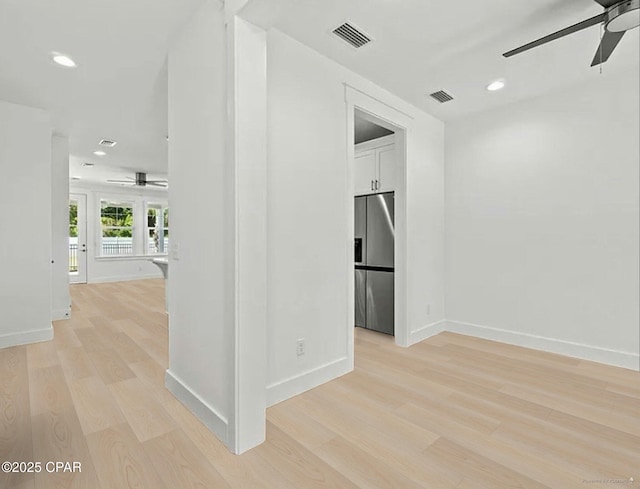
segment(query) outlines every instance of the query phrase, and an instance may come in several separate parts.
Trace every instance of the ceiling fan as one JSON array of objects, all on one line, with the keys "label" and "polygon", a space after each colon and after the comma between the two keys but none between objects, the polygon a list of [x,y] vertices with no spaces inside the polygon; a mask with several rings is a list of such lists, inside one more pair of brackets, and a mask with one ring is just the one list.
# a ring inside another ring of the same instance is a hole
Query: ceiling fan
[{"label": "ceiling fan", "polygon": [[135,179],[131,177],[127,177],[126,176],[127,180],[107,180],[107,182],[112,183],[129,184],[135,186],[139,186],[143,187],[148,186],[165,187],[169,186],[167,180],[147,180],[147,174],[142,172],[136,172]]},{"label": "ceiling fan", "polygon": [[637,27],[640,23],[640,12],[639,8],[640,0],[594,0],[606,9],[603,13],[526,44],[503,54],[504,57],[510,57],[549,42],[598,24],[604,23],[604,35],[593,60],[591,66],[595,66],[607,61],[627,30]]}]

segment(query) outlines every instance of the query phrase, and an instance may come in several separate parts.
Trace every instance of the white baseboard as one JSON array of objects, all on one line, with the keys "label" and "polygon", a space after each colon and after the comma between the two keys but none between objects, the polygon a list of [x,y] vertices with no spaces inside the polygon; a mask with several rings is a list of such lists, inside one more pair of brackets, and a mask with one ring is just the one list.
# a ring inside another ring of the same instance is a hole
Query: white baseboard
[{"label": "white baseboard", "polygon": [[52,321],[56,321],[69,319],[71,315],[71,311],[70,308],[68,308],[64,309],[56,310],[52,311]]},{"label": "white baseboard", "polygon": [[448,331],[505,343],[568,356],[635,370],[640,370],[640,355],[630,352],[614,350],[552,338],[511,331],[458,321],[447,320],[445,330]]},{"label": "white baseboard", "polygon": [[269,407],[320,385],[343,375],[352,370],[348,357],[343,357],[297,375],[272,384],[267,387],[267,407]]},{"label": "white baseboard", "polygon": [[446,330],[447,324],[446,320],[442,318],[442,320],[426,325],[416,330],[409,333],[409,346],[419,342],[436,335]]},{"label": "white baseboard", "polygon": [[180,379],[167,369],[165,376],[165,387],[182,403],[204,424],[221,440],[229,447],[229,424],[227,418],[218,413],[214,408],[210,406],[202,399]]},{"label": "white baseboard", "polygon": [[130,281],[150,279],[158,279],[163,278],[162,274],[159,270],[158,273],[134,275],[112,276],[92,278],[86,282],[89,283],[102,283],[113,282]]},{"label": "white baseboard", "polygon": [[49,341],[53,339],[53,328],[51,324],[49,327],[43,329],[30,331],[26,332],[12,333],[0,335],[0,348],[5,348],[46,341]]}]

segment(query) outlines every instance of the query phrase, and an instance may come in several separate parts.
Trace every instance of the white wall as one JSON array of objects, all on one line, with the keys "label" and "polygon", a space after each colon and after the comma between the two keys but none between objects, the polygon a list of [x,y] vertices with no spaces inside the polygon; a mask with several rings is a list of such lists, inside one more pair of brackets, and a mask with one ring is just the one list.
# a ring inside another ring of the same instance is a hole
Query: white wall
[{"label": "white wall", "polygon": [[[146,217],[145,210],[147,202],[164,204],[168,202],[168,192],[144,188],[94,184],[80,184],[72,182],[69,189],[69,193],[87,195],[87,283],[92,283],[133,280],[152,278],[161,278],[162,274],[158,267],[149,261],[158,255],[145,255],[143,251],[146,245],[145,226]],[[137,225],[134,229],[135,239],[135,246],[134,255],[125,257],[100,257],[101,238],[100,215],[100,199],[108,199],[115,198],[133,202]],[[170,222],[170,234],[172,227]]]},{"label": "white wall", "polygon": [[445,257],[444,234],[445,228],[444,217],[445,213],[444,164],[445,159],[444,146],[445,128],[442,122],[416,110],[412,126],[408,134],[407,149],[406,188],[406,260],[407,274],[406,285],[409,344],[414,344],[442,331],[444,327],[445,309]]},{"label": "white wall", "polygon": [[[353,140],[347,137],[347,108],[345,100],[345,83],[403,112],[411,122],[407,145],[407,282],[410,291],[407,297],[407,322],[411,333],[410,341],[416,341],[438,331],[430,327],[444,319],[444,267],[443,124],[343,67],[276,30],[270,30],[268,38],[268,227],[268,281],[267,402],[273,404],[350,370],[349,320],[351,316],[348,280],[352,267],[352,242],[348,237],[349,219],[352,191],[348,181],[348,147],[353,147]],[[296,341],[302,338],[306,340],[306,355],[298,357],[296,353]],[[431,304],[429,315],[426,304]]]},{"label": "white wall", "polygon": [[229,443],[229,424],[233,414],[234,304],[234,222],[233,201],[229,198],[235,175],[225,166],[227,123],[226,68],[224,14],[219,2],[208,0],[172,45],[169,55],[169,166],[171,225],[169,304],[169,368],[166,379],[167,387],[225,442]]},{"label": "white wall", "polygon": [[52,320],[67,319],[70,315],[69,272],[69,251],[68,244],[69,222],[69,147],[68,138],[61,136],[52,136],[52,200],[51,204],[52,224]]},{"label": "white wall", "polygon": [[638,225],[639,110],[637,69],[622,76],[613,75],[606,73],[587,84],[448,124],[446,134],[446,179],[447,319],[452,330],[638,369],[639,328]]},{"label": "white wall", "polygon": [[2,268],[0,275],[0,348],[51,339],[53,335],[51,320],[52,290],[51,215],[51,130],[48,115],[43,111],[0,101],[0,210],[0,261]]}]

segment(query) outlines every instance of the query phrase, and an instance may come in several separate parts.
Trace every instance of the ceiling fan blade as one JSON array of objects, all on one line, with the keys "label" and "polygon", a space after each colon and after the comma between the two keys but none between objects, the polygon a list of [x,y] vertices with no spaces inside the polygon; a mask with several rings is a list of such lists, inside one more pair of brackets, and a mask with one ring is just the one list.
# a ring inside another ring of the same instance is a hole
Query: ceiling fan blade
[{"label": "ceiling fan blade", "polygon": [[116,183],[129,184],[133,184],[135,183],[130,180],[107,180],[108,183]]},{"label": "ceiling fan blade", "polygon": [[622,0],[593,0],[595,1],[603,7],[606,8],[608,8],[620,2]]},{"label": "ceiling fan blade", "polygon": [[168,183],[168,181],[166,180],[146,180],[146,183]]},{"label": "ceiling fan blade", "polygon": [[626,31],[616,32],[605,31],[605,33],[598,48],[591,65],[592,67],[598,65],[607,61],[614,50],[622,38]]},{"label": "ceiling fan blade", "polygon": [[163,183],[151,181],[147,181],[146,184],[150,186],[161,187],[165,188],[167,187],[167,183]]},{"label": "ceiling fan blade", "polygon": [[604,20],[606,14],[603,13],[563,29],[514,49],[503,54],[504,57],[510,57],[560,38],[600,23]]}]

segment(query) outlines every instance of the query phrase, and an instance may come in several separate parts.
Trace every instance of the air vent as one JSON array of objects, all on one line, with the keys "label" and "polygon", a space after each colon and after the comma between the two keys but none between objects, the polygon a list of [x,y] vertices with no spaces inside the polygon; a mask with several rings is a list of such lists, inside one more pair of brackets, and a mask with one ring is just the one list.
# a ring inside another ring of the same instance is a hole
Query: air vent
[{"label": "air vent", "polygon": [[117,142],[113,140],[103,139],[99,142],[99,145],[107,147],[114,147],[117,143]]},{"label": "air vent", "polygon": [[453,97],[449,94],[443,90],[439,90],[430,94],[430,98],[431,97],[441,103],[445,103],[453,100]]},{"label": "air vent", "polygon": [[369,43],[373,40],[370,36],[361,31],[349,23],[346,22],[336,28],[332,31],[335,35],[339,37],[352,46],[356,48],[360,48]]}]

